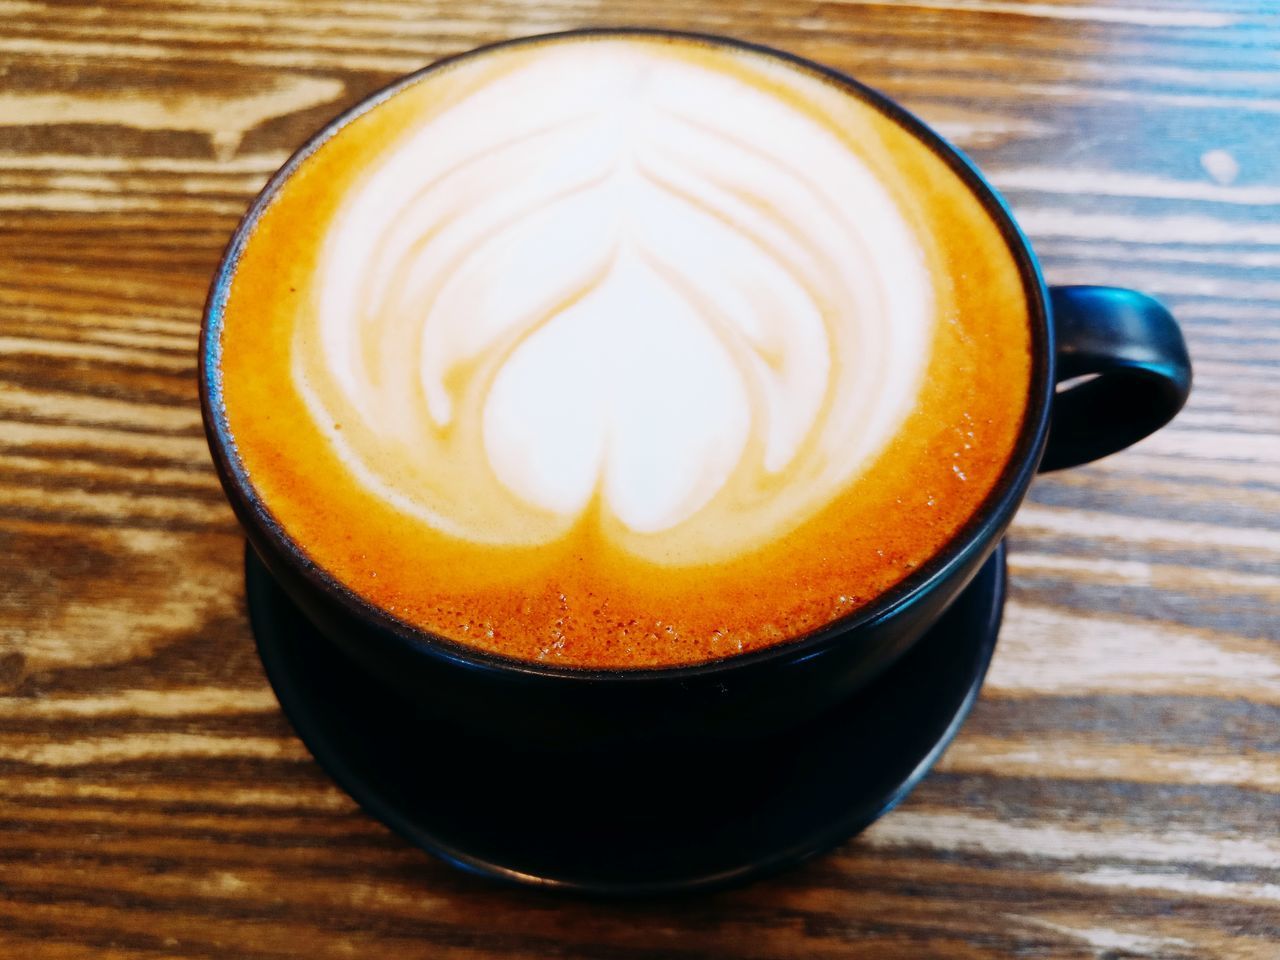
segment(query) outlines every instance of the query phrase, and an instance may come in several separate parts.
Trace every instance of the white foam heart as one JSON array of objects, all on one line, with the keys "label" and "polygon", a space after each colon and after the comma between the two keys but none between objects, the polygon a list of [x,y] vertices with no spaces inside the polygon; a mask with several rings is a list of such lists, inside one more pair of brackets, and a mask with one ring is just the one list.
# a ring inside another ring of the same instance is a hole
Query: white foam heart
[{"label": "white foam heart", "polygon": [[622,545],[657,557],[694,559],[736,551],[775,537],[834,497],[889,443],[914,403],[928,356],[933,319],[931,285],[920,243],[885,187],[835,131],[764,86],[671,54],[658,43],[615,39],[550,44],[482,77],[465,96],[393,139],[340,203],[317,264],[314,324],[300,323],[295,341],[294,375],[313,415],[345,462],[370,490],[446,532],[485,543],[535,544],[561,535],[591,510]]}]

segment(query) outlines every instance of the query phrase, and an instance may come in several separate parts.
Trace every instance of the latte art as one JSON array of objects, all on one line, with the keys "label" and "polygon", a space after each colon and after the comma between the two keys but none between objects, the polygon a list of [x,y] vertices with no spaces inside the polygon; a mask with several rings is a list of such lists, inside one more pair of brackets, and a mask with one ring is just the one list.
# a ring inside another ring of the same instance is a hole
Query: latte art
[{"label": "latte art", "polygon": [[276,180],[231,248],[231,279],[214,290],[205,332],[208,398],[222,452],[253,505],[318,576],[411,629],[520,660],[603,668],[666,666],[736,655],[803,636],[874,601],[940,553],[998,485],[1018,439],[1030,381],[1031,337],[1024,281],[999,226],[967,182],[916,132],[859,89],[805,65],[747,47],[686,37],[605,33],[541,38],[477,51],[413,77],[326,132]]},{"label": "latte art", "polygon": [[505,72],[386,142],[339,200],[316,265],[315,323],[294,333],[292,375],[315,422],[355,477],[374,495],[451,536],[486,544],[531,546],[557,539],[588,517],[622,548],[657,561],[702,561],[760,546],[819,510],[882,452],[913,407],[930,353],[935,311],[921,241],[885,186],[838,135],[773,92],[721,71],[669,58],[659,46],[580,44]]}]

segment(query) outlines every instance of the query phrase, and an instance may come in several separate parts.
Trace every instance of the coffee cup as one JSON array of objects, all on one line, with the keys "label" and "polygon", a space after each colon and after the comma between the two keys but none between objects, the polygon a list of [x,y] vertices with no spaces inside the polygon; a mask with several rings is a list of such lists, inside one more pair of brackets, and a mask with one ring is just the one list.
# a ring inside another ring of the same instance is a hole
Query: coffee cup
[{"label": "coffee cup", "polygon": [[779,51],[716,36],[613,28],[502,42],[439,62],[392,85],[328,124],[271,179],[235,233],[213,283],[202,328],[200,382],[205,427],[220,480],[255,552],[319,633],[398,696],[485,734],[568,750],[748,738],[800,723],[856,694],[896,660],[942,615],[999,543],[1037,470],[1075,466],[1118,451],[1166,424],[1186,401],[1192,375],[1185,345],[1173,316],[1149,296],[1113,287],[1049,287],[1011,211],[968,159],[901,106],[838,72]]}]

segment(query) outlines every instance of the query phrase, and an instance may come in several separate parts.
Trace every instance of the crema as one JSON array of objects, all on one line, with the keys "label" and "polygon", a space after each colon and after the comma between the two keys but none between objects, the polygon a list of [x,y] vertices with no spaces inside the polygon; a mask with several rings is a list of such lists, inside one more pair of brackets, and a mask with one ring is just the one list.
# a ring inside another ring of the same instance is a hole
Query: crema
[{"label": "crema", "polygon": [[222,313],[217,390],[241,470],[278,525],[326,574],[391,615],[441,637],[518,658],[617,667],[697,662],[799,637],[875,599],[938,551],[994,487],[1017,437],[1030,376],[1027,306],[1018,269],[995,224],[961,179],[920,141],[845,86],[777,57],[688,39],[600,35],[503,46],[427,72],[343,125],[294,166],[245,237]]}]

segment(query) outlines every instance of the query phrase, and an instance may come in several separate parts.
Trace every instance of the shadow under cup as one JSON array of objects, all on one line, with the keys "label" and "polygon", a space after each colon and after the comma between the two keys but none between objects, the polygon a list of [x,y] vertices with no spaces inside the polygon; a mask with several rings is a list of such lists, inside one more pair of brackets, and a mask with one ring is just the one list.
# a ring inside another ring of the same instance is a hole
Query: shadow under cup
[{"label": "shadow under cup", "polygon": [[[450,59],[407,77],[327,125],[273,177],[241,223],[214,278],[202,329],[200,391],[206,433],[222,485],[257,555],[314,626],[356,664],[420,707],[425,732],[432,716],[445,716],[482,734],[570,751],[751,738],[802,723],[856,693],[905,652],[942,615],[999,543],[1037,470],[1067,467],[1113,453],[1156,430],[1178,413],[1189,392],[1192,371],[1177,323],[1159,303],[1137,292],[1107,287],[1047,287],[1030,246],[1002,200],[965,157],[902,107],[843,75],[784,53],[721,38],[664,31],[574,31],[573,36],[640,33],[751,50],[814,74],[877,109],[933,151],[972,190],[1004,237],[1017,264],[1030,308],[1032,372],[1022,431],[1003,474],[985,501],[949,542],[915,572],[870,604],[800,639],[712,662],[666,668],[597,670],[511,660],[432,635],[406,625],[359,597],[313,564],[256,497],[234,459],[234,443],[219,409],[218,343],[227,293],[239,254],[263,209],[290,175],[334,130]],[[475,50],[462,57],[481,57],[495,48],[546,39],[530,38]],[[1073,382],[1055,393],[1055,383]]]}]

